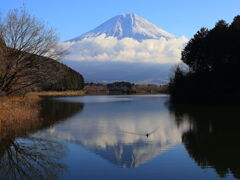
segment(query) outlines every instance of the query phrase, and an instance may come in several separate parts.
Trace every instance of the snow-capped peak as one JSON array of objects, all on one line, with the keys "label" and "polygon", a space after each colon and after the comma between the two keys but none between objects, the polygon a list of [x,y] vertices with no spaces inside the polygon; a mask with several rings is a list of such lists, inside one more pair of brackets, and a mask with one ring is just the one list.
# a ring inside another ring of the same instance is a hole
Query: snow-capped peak
[{"label": "snow-capped peak", "polygon": [[140,41],[147,39],[159,39],[162,37],[166,39],[170,39],[175,37],[173,35],[161,29],[155,25],[135,14],[124,14],[122,15],[118,15],[110,19],[101,25],[94,29],[80,36],[70,40],[71,41],[77,41],[86,38],[92,38],[104,34],[106,35],[106,37],[112,36],[117,38],[118,39],[122,39],[127,37],[130,38]]}]

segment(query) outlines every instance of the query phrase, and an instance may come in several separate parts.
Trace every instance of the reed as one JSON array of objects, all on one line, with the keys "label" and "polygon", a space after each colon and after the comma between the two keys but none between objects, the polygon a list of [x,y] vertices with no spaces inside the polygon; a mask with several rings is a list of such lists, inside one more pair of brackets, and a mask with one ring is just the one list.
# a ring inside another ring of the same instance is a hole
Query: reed
[{"label": "reed", "polygon": [[85,91],[80,90],[78,91],[48,91],[36,92],[32,92],[28,94],[29,97],[40,96],[81,96],[85,95]]},{"label": "reed", "polygon": [[6,138],[17,136],[22,136],[25,134],[24,132],[36,126],[37,127],[41,122],[39,118],[39,114],[40,110],[38,102],[39,101],[39,97],[29,97],[25,98],[15,97],[3,97],[5,98],[0,98],[0,133],[1,139]]}]

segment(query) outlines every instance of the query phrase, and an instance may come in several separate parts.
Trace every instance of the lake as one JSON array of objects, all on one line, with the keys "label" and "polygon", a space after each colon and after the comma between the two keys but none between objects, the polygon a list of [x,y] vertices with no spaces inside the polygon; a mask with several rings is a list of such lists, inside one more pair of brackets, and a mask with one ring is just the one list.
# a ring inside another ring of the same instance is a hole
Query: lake
[{"label": "lake", "polygon": [[140,180],[171,179],[200,179],[240,179],[240,107],[221,106],[217,107],[173,105],[169,102],[169,95],[122,95],[118,96],[93,96],[46,98],[39,103],[39,119],[32,123],[17,125],[11,130],[1,128],[0,158],[0,179],[76,179],[91,180],[99,179],[112,180],[123,179]]}]

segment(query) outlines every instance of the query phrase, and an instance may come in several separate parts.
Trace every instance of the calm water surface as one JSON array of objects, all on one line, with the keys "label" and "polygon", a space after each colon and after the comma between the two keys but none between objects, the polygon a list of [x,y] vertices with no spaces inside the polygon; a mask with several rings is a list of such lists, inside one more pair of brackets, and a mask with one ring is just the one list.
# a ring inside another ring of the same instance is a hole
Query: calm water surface
[{"label": "calm water surface", "polygon": [[10,135],[6,135],[9,130],[0,129],[2,136],[0,146],[0,179],[69,179],[74,180],[103,179],[107,180],[124,179],[148,180],[155,179],[211,179],[240,179],[240,107],[211,107],[175,106],[168,103],[169,97],[162,95],[144,96],[96,96],[53,98],[44,100],[40,103],[39,122],[34,125],[24,124],[14,127]]}]

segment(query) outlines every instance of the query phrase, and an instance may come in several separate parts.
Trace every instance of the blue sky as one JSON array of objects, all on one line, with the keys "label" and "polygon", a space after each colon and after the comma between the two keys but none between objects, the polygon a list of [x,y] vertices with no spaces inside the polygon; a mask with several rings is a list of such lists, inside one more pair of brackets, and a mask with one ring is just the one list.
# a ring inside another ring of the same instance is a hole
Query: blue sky
[{"label": "blue sky", "polygon": [[233,17],[240,13],[240,0],[117,0],[119,1],[113,0],[2,0],[0,8],[1,12],[6,13],[9,9],[18,8],[25,4],[26,9],[32,14],[44,21],[56,29],[62,41],[63,40],[68,40],[94,28],[115,15],[127,13],[135,13],[155,24],[161,28],[177,36],[181,36],[184,35],[189,38],[201,27],[205,26],[209,28],[213,27],[216,21],[220,19],[224,19],[228,22],[232,21]]}]

